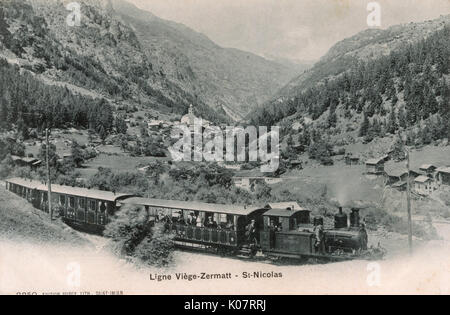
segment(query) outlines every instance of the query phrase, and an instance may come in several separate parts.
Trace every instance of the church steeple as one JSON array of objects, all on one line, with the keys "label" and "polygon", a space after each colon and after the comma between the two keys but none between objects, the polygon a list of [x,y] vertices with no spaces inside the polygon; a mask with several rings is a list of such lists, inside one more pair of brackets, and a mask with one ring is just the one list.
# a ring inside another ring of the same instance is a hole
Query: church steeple
[{"label": "church steeple", "polygon": [[192,104],[190,104],[188,114],[189,119],[189,123],[190,125],[194,125],[195,120],[194,109]]}]

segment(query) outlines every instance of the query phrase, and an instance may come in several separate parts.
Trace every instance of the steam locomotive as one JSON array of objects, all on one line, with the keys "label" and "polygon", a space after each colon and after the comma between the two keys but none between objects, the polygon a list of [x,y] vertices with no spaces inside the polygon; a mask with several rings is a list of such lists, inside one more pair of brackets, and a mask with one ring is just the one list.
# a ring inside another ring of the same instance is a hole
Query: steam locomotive
[{"label": "steam locomotive", "polygon": [[[276,258],[292,258],[296,259],[315,258],[338,260],[361,258],[383,258],[384,250],[380,248],[368,248],[368,237],[364,226],[360,221],[359,209],[351,209],[350,218],[340,208],[334,219],[334,227],[325,228],[324,219],[320,217],[311,218],[311,212],[301,207],[295,202],[269,204],[263,207],[243,206],[142,198],[126,194],[56,185],[52,185],[52,203],[65,223],[75,228],[92,233],[102,234],[105,227],[113,218],[116,212],[123,206],[140,207],[146,211],[151,222],[163,220],[168,233],[173,233],[175,243],[178,247],[212,252],[228,255],[244,257],[253,257],[257,256]],[[6,189],[28,200],[36,208],[48,212],[48,198],[47,187],[44,183],[20,178],[6,180]]]}]

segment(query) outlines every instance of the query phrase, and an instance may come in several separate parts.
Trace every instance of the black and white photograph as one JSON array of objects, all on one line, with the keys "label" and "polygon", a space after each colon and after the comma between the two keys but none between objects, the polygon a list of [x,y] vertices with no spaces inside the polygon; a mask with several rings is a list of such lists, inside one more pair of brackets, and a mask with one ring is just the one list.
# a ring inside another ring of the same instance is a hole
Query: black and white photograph
[{"label": "black and white photograph", "polygon": [[[262,313],[275,309],[265,296],[332,295],[449,295],[450,277],[450,0],[0,0],[0,295],[121,295],[180,296],[178,311],[252,311]],[[212,296],[230,297],[217,303]]]}]

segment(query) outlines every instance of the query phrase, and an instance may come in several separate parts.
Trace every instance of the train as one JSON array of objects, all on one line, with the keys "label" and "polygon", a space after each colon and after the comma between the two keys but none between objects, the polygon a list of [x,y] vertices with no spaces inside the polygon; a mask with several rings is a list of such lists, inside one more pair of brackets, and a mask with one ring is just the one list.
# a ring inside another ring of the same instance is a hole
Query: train
[{"label": "train", "polygon": [[[101,235],[107,225],[121,207],[128,206],[142,207],[148,213],[149,223],[163,221],[167,233],[173,233],[175,245],[180,248],[212,252],[222,255],[245,257],[261,257],[277,259],[306,259],[313,258],[329,260],[370,259],[380,259],[385,255],[385,251],[381,246],[369,247],[368,235],[365,226],[361,221],[359,208],[352,208],[349,216],[340,208],[334,219],[334,224],[331,228],[325,226],[323,217],[311,217],[311,211],[302,207],[296,202],[270,203],[266,206],[230,205],[187,201],[165,200],[140,197],[136,195],[57,185],[52,185],[52,205],[66,224],[76,229]],[[12,178],[5,181],[7,190],[29,201],[36,208],[48,213],[48,192],[46,183],[22,178]]]}]

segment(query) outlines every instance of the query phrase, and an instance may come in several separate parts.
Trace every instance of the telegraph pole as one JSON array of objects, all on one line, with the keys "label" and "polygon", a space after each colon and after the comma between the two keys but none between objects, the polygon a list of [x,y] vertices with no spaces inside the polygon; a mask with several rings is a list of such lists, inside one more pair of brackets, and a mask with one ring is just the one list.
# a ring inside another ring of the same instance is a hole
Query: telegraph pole
[{"label": "telegraph pole", "polygon": [[51,176],[50,171],[49,152],[49,133],[48,135],[49,130],[50,129],[46,128],[46,159],[47,163],[46,164],[47,172],[48,192],[48,203],[49,207],[50,221],[54,220],[53,219],[52,197],[51,186]]},{"label": "telegraph pole", "polygon": [[[53,219],[53,213],[52,204],[51,193],[52,195],[51,188],[51,177],[50,173],[49,154],[49,128],[46,128],[45,132],[46,134],[46,158],[47,162],[46,164],[47,172],[48,192],[48,203],[49,207],[50,221],[54,220]],[[41,114],[27,113],[19,112],[19,115],[26,116],[34,116],[40,118],[44,116]]]},{"label": "telegraph pole", "polygon": [[411,203],[411,194],[410,173],[410,155],[408,150],[407,148],[405,153],[406,157],[406,164],[408,173],[407,184],[407,205],[408,225],[408,241],[410,254],[414,253],[413,252],[412,229],[412,224]]}]

